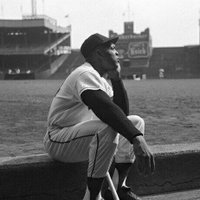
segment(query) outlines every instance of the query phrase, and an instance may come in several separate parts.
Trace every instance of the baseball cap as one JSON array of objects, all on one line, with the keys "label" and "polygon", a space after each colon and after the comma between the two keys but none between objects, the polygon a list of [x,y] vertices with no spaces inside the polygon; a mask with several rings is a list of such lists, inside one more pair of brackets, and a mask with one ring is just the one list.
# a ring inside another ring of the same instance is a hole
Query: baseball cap
[{"label": "baseball cap", "polygon": [[95,48],[101,45],[108,43],[114,43],[115,45],[116,41],[117,43],[118,37],[109,38],[102,35],[98,33],[96,33],[90,36],[85,40],[81,46],[81,48],[80,49],[82,54],[86,59]]}]

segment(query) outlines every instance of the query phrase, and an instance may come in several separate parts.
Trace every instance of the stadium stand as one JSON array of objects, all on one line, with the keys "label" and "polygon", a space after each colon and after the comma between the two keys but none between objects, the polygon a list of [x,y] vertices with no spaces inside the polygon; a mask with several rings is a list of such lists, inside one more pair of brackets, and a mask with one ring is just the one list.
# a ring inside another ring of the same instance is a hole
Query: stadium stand
[{"label": "stadium stand", "polygon": [[[21,20],[0,20],[0,79],[65,79],[71,71],[84,62],[84,60],[79,49],[71,49],[71,31],[70,27],[64,27],[57,26],[57,22],[51,18],[43,15],[41,16],[26,16]],[[134,79],[134,77],[139,76],[140,78],[144,77],[149,79],[154,78],[200,78],[200,46],[198,45],[178,47],[152,47],[152,40],[149,28],[138,34],[134,33],[134,22],[124,22],[124,34],[118,34],[110,30],[109,33],[109,37],[118,35],[119,39],[116,47],[119,53],[122,70],[122,78],[129,79]]]},{"label": "stadium stand", "polygon": [[1,76],[5,79],[26,79],[43,78],[47,78],[57,71],[59,67],[63,64],[71,52],[71,33],[69,27],[66,28],[58,26],[56,20],[44,15],[40,16],[24,16],[22,20],[0,20],[0,68]]},{"label": "stadium stand", "polygon": [[200,76],[200,46],[198,45],[194,45],[194,46],[172,47],[168,47],[154,48],[150,62],[149,68],[147,70],[147,75],[150,79],[151,78],[159,77],[159,69],[163,69],[165,74],[165,78],[199,78]]},{"label": "stadium stand", "polygon": [[67,77],[67,75],[77,67],[81,65],[84,61],[84,59],[79,50],[77,49],[73,49],[75,50],[72,50],[70,55],[69,56],[62,65],[57,71],[57,72],[53,74],[48,78],[51,79],[63,79]]}]

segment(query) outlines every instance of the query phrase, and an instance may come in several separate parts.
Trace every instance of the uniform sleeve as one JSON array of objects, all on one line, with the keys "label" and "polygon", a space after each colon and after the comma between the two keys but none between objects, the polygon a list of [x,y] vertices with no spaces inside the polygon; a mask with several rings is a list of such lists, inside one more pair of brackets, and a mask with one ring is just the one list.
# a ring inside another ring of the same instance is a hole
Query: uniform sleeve
[{"label": "uniform sleeve", "polygon": [[79,76],[79,77],[76,82],[76,86],[75,86],[77,90],[78,94],[79,98],[80,97],[83,91],[88,90],[99,90],[99,89],[105,92],[107,92],[104,90],[106,90],[102,82],[101,77],[98,76],[94,73],[89,72],[85,72],[83,73]]},{"label": "uniform sleeve", "polygon": [[83,101],[88,107],[88,108],[92,110],[98,118],[111,127],[117,132],[118,132],[126,138],[132,143],[134,138],[139,135],[143,135],[132,123],[127,117],[123,111],[119,106],[112,102],[108,95],[107,95],[103,92],[100,90],[96,91],[90,90],[88,90],[83,92],[81,96]]},{"label": "uniform sleeve", "polygon": [[115,81],[111,79],[111,81],[113,88],[114,91],[113,102],[119,106],[124,112],[128,117],[129,114],[129,105],[128,96],[126,90],[122,81],[122,80]]}]

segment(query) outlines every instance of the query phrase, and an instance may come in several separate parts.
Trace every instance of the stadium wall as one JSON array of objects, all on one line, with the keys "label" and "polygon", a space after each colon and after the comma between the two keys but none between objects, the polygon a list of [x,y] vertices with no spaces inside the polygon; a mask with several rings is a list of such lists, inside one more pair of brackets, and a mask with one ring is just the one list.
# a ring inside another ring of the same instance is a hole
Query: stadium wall
[{"label": "stadium wall", "polygon": [[147,70],[147,77],[150,78],[159,78],[159,70],[162,69],[164,70],[164,77],[167,78],[200,78],[200,46],[196,45],[196,46],[173,47],[169,47],[153,48],[153,52],[150,60],[150,64],[148,69]]}]

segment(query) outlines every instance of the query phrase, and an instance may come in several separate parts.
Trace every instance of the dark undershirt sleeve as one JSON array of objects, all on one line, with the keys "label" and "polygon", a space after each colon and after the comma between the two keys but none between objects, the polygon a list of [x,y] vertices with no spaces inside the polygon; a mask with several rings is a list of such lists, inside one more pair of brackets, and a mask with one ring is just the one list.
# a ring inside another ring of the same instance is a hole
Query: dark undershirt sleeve
[{"label": "dark undershirt sleeve", "polygon": [[81,97],[83,101],[88,107],[90,109],[95,113],[98,118],[111,127],[117,132],[124,136],[126,138],[132,143],[133,139],[137,136],[139,135],[143,135],[132,123],[127,117],[121,108],[113,102],[107,94],[101,90],[84,90],[86,91],[82,92]]},{"label": "dark undershirt sleeve", "polygon": [[116,104],[122,109],[126,116],[130,115],[129,114],[129,105],[128,96],[125,88],[123,83],[121,79],[116,81],[111,79],[111,81],[114,93],[113,100],[114,103]]}]

